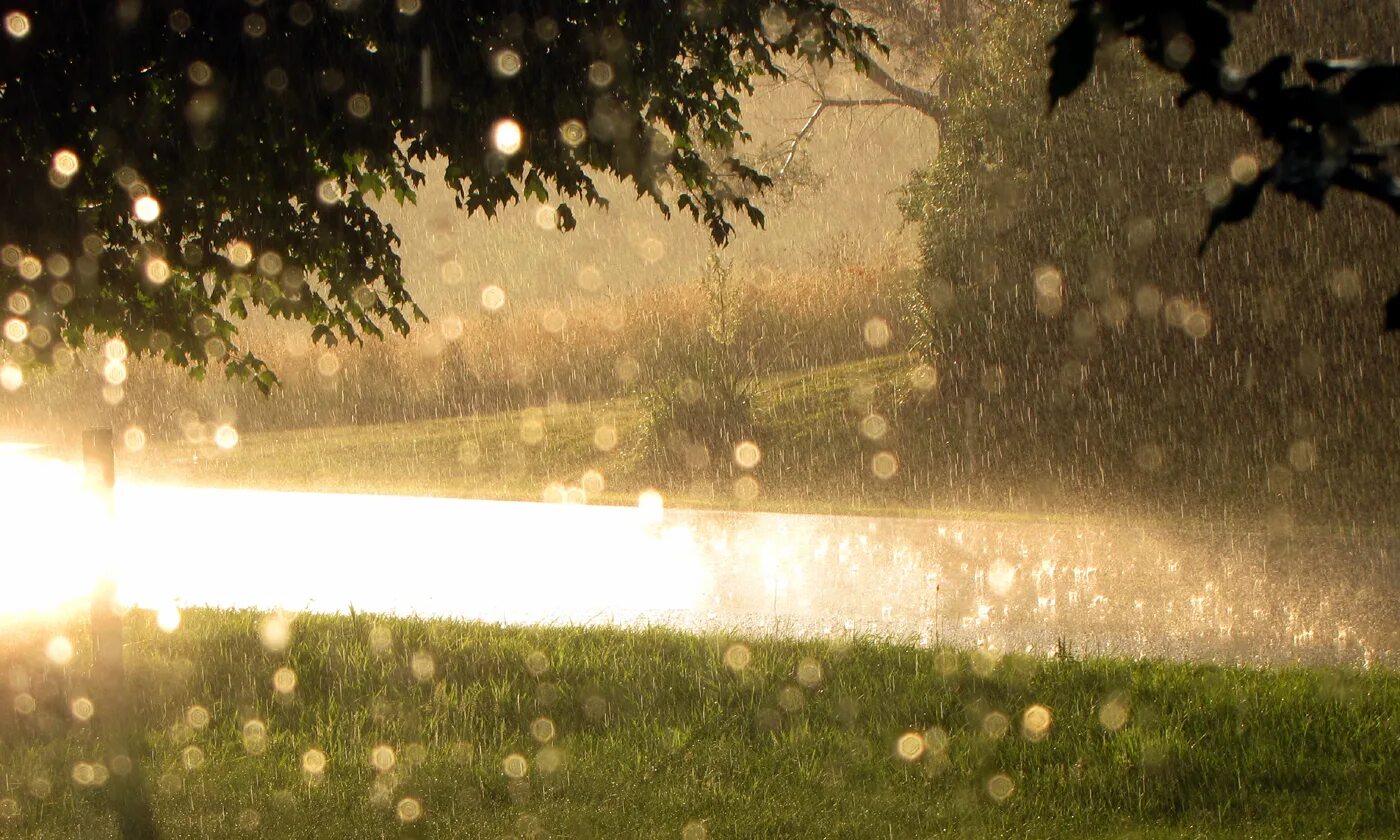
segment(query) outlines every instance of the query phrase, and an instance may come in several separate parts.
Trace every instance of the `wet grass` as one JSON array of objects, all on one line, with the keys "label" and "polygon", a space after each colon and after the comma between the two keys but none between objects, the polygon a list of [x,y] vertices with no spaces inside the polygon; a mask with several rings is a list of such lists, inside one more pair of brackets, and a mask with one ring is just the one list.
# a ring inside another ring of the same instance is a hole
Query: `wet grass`
[{"label": "wet grass", "polygon": [[[1331,493],[1329,504],[1306,505],[1279,495],[1262,482],[1245,480],[1251,465],[1219,460],[1204,471],[1177,466],[1150,475],[1132,463],[1079,471],[1072,480],[1056,470],[1076,464],[1077,453],[970,468],[966,442],[951,440],[960,423],[957,407],[910,400],[912,362],[900,354],[768,377],[760,381],[756,401],[762,458],[746,488],[727,453],[715,453],[705,467],[661,473],[642,453],[643,410],[636,396],[452,418],[248,434],[229,452],[208,443],[158,442],[118,463],[120,475],[132,478],[263,489],[377,493],[539,501],[581,484],[586,473],[597,472],[605,488],[587,496],[592,503],[633,504],[642,489],[660,488],[671,505],[682,507],[864,515],[1125,521],[1198,529],[1203,523],[1238,531],[1395,534],[1392,500],[1348,508],[1348,476],[1339,464],[1292,477],[1295,495],[1304,501]],[[897,472],[887,479],[874,474],[874,460],[884,451],[896,456]],[[887,423],[882,436],[863,434],[861,424],[873,415]],[[977,434],[993,440],[999,431],[988,427]]]},{"label": "wet grass", "polygon": [[[163,634],[145,612],[127,616],[127,665],[155,808],[169,837],[931,837],[1390,837],[1400,830],[1400,679],[1393,671],[1322,669],[1259,670],[1148,661],[1005,658],[868,640],[787,640],[691,635],[660,629],[519,628],[369,616],[296,618],[284,651],[265,646],[262,613],[191,610],[176,633]],[[93,724],[75,721],[72,702],[91,693],[85,621],[67,626],[13,628],[0,638],[0,835],[32,838],[114,836],[102,787],[77,784],[101,758]],[[67,668],[46,661],[43,652],[54,632],[68,632],[77,650]],[[273,685],[282,667],[296,673],[295,690],[283,695]],[[327,759],[322,773],[304,770],[312,749]]]}]

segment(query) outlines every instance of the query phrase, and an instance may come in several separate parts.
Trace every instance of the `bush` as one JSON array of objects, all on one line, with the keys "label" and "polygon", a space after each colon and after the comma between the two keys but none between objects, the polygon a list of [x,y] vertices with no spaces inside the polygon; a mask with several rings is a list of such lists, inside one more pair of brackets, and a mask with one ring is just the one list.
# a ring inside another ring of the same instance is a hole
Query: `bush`
[{"label": "bush", "polygon": [[732,267],[716,255],[710,256],[700,282],[705,298],[707,317],[706,334],[676,369],[662,371],[642,393],[645,424],[643,439],[647,456],[662,470],[682,466],[698,471],[710,466],[721,467],[729,463],[728,453],[739,443],[756,437],[753,400],[757,380],[752,347],[742,348],[739,338],[746,305],[744,291],[733,276]]}]

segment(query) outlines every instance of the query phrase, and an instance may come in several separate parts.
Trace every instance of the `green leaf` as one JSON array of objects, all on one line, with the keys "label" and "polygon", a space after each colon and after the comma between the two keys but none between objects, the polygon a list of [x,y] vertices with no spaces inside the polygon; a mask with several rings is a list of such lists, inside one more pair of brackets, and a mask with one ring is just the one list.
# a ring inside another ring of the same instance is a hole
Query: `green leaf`
[{"label": "green leaf", "polygon": [[548,201],[548,192],[537,170],[531,170],[526,176],[523,183],[522,188],[523,197],[527,199],[533,199],[543,203]]}]

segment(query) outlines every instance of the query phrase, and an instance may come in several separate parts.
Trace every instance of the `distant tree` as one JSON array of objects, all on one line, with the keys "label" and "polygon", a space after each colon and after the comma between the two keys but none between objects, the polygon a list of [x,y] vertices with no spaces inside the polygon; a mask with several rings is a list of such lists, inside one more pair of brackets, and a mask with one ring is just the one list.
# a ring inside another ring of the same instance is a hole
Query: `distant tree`
[{"label": "distant tree", "polygon": [[[1253,71],[1233,65],[1229,53],[1234,41],[1230,14],[1255,10],[1258,0],[1070,0],[1072,15],[1052,43],[1049,91],[1051,107],[1087,82],[1102,44],[1117,39],[1130,39],[1151,63],[1178,76],[1185,86],[1176,99],[1180,107],[1201,95],[1242,114],[1275,149],[1276,157],[1251,178],[1241,180],[1211,214],[1206,239],[1221,225],[1241,222],[1252,215],[1266,186],[1321,210],[1329,191],[1336,189],[1365,195],[1400,215],[1400,183],[1395,166],[1400,140],[1373,141],[1369,130],[1383,110],[1393,116],[1400,107],[1400,65],[1351,57],[1303,59],[1304,79],[1291,75],[1297,60],[1289,53],[1275,54]],[[1387,302],[1386,328],[1400,330],[1400,297],[1400,293]]]},{"label": "distant tree", "polygon": [[[908,184],[903,205],[918,235],[922,268],[916,286],[914,343],[937,374],[937,388],[910,391],[908,411],[927,421],[925,436],[935,442],[930,481],[936,491],[968,503],[969,491],[996,499],[998,488],[1136,505],[1166,516],[1184,492],[1266,518],[1277,514],[1387,521],[1399,496],[1392,429],[1400,401],[1400,342],[1377,340],[1379,314],[1398,264],[1392,211],[1362,194],[1339,191],[1321,214],[1296,201],[1261,201],[1251,224],[1223,227],[1214,244],[1196,259],[1211,208],[1229,201],[1235,185],[1253,182],[1273,161],[1274,147],[1246,120],[1201,98],[1184,111],[1174,106],[1180,78],[1149,65],[1129,40],[1099,49],[1097,71],[1047,119],[1046,46],[1065,25],[1063,5],[1017,0],[986,21],[975,42],[944,63],[960,84],[948,99],[940,153]],[[1241,27],[1234,59],[1243,64],[1309,46],[1338,53],[1383,54],[1400,20],[1400,8],[1368,9],[1298,1],[1271,4]]]},{"label": "distant tree", "polygon": [[3,353],[20,368],[95,337],[118,336],[133,355],[159,355],[200,375],[214,364],[270,390],[276,378],[252,350],[239,344],[237,322],[255,310],[306,322],[324,344],[407,329],[417,311],[405,286],[394,230],[378,218],[370,199],[414,200],[428,159],[440,159],[460,207],[489,216],[504,204],[524,199],[557,202],[558,227],[573,227],[568,201],[603,202],[592,177],[600,171],[620,177],[667,213],[677,207],[705,224],[717,242],[731,236],[733,214],[763,222],[749,196],[768,179],[731,153],[745,134],[739,100],[757,77],[781,75],[780,56],[861,60],[876,44],[873,31],[824,0],[482,3],[365,0],[237,2],[233,0],[30,0],[10,5],[0,18],[0,168],[6,183],[0,206],[0,306],[5,307]]}]

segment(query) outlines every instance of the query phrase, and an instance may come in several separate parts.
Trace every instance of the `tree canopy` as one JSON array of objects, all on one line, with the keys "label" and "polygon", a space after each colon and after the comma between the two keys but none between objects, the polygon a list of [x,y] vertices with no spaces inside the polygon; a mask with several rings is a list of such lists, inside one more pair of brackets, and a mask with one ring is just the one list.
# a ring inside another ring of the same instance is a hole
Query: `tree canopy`
[{"label": "tree canopy", "polygon": [[[1049,92],[1051,107],[1087,82],[1102,44],[1117,39],[1130,39],[1151,63],[1180,77],[1185,86],[1175,99],[1180,107],[1201,96],[1243,114],[1276,152],[1275,159],[1235,184],[1229,196],[1213,208],[1205,239],[1223,224],[1240,223],[1252,215],[1266,186],[1321,210],[1329,192],[1334,189],[1361,194],[1400,214],[1400,180],[1394,168],[1400,140],[1372,140],[1373,117],[1400,106],[1400,65],[1361,57],[1311,57],[1301,61],[1305,79],[1289,78],[1299,60],[1287,52],[1274,55],[1253,71],[1235,65],[1229,53],[1235,41],[1230,14],[1254,11],[1258,0],[1070,0],[1071,17],[1053,40]],[[1400,330],[1400,294],[1387,304],[1386,328]]]},{"label": "tree canopy", "polygon": [[201,375],[213,363],[270,389],[276,377],[238,338],[237,321],[255,310],[306,321],[323,343],[407,330],[415,309],[396,253],[397,235],[376,215],[373,200],[411,201],[425,179],[424,162],[439,159],[460,207],[489,215],[504,204],[522,199],[556,203],[559,228],[573,226],[569,202],[604,202],[593,180],[599,172],[618,176],[669,214],[674,207],[702,222],[718,242],[730,236],[735,214],[762,223],[750,197],[767,179],[731,154],[745,135],[739,101],[756,77],[781,75],[782,56],[856,61],[878,46],[873,31],[824,0],[652,3],[626,2],[437,3],[420,0],[356,0],[236,2],[33,0],[13,5],[0,22],[0,166],[6,174],[6,197],[0,204],[0,301],[5,307],[5,351],[23,366],[98,335],[119,337],[130,353],[160,355]]},{"label": "tree canopy", "polygon": [[[1399,492],[1393,431],[1400,407],[1400,343],[1379,334],[1379,312],[1395,278],[1394,215],[1385,204],[1355,192],[1335,190],[1322,213],[1299,201],[1261,200],[1248,223],[1224,226],[1197,256],[1210,211],[1272,164],[1276,146],[1230,108],[1210,105],[1203,96],[1182,110],[1175,105],[1179,76],[1149,65],[1131,40],[1094,44],[1095,72],[1047,118],[1046,46],[1066,24],[1063,5],[1017,0],[987,19],[976,42],[950,50],[942,65],[960,81],[948,102],[941,152],[909,185],[903,204],[920,235],[922,269],[915,294],[916,342],[937,377],[937,389],[911,392],[903,423],[942,443],[943,495],[961,502],[1001,485],[1044,498],[1089,498],[1170,516],[1187,496],[1277,525],[1342,517],[1364,523],[1390,521]],[[1276,3],[1239,19],[1231,60],[1250,67],[1280,53],[1386,54],[1400,9],[1339,11],[1336,3]]]}]

